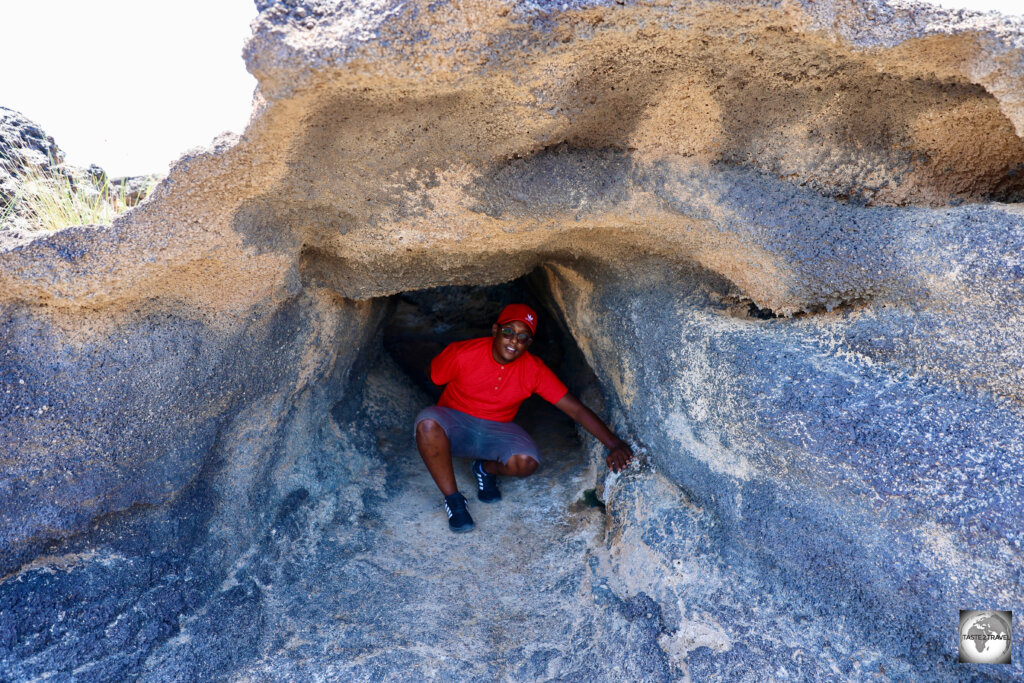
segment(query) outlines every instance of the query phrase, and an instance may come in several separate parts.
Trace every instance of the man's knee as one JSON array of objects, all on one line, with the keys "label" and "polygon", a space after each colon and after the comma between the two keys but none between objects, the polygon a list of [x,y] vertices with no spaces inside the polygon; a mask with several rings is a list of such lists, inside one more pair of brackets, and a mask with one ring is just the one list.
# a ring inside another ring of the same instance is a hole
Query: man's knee
[{"label": "man's knee", "polygon": [[437,421],[427,418],[420,421],[416,426],[416,431],[417,441],[426,440],[430,441],[446,435],[441,425]]},{"label": "man's knee", "polygon": [[514,476],[525,477],[532,475],[537,470],[539,463],[533,457],[521,454],[517,454],[510,457],[505,466],[513,472]]}]

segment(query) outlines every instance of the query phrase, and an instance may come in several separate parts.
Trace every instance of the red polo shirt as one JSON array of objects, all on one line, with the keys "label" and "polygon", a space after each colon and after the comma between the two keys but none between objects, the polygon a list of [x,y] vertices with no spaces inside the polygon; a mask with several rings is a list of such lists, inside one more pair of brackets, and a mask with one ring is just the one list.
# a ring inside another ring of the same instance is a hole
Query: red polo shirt
[{"label": "red polo shirt", "polygon": [[497,363],[492,354],[493,337],[484,337],[450,344],[431,363],[431,380],[438,385],[446,385],[437,406],[452,408],[479,418],[502,422],[511,422],[524,399],[536,393],[551,403],[556,403],[568,393],[568,389],[540,359],[526,351],[509,364]]}]

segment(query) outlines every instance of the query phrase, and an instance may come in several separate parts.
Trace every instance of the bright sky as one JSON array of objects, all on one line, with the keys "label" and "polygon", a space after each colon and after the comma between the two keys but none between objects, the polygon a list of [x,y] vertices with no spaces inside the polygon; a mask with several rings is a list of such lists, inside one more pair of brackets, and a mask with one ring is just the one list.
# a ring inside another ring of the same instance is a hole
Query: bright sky
[{"label": "bright sky", "polygon": [[[188,148],[208,145],[221,131],[241,132],[248,120],[255,81],[245,69],[240,53],[256,11],[252,0],[181,0],[157,2],[146,0],[3,0],[0,4],[0,105],[19,111],[43,127],[76,165],[100,164],[111,176],[163,173]],[[935,5],[1024,15],[1024,0],[931,0]]]},{"label": "bright sky", "polygon": [[41,126],[65,152],[70,162],[83,167],[96,162],[112,176],[165,173],[171,163],[190,147],[205,146],[225,130],[241,132],[247,122],[256,81],[246,70],[240,53],[256,11],[253,0],[180,0],[156,2],[149,0],[1,0],[0,11],[0,105],[20,112]]}]

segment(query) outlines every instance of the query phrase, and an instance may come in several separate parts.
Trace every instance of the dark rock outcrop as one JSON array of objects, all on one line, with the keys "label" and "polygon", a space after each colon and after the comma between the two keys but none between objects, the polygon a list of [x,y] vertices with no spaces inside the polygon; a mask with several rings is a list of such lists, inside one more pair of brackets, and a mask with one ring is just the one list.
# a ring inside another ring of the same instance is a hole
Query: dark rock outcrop
[{"label": "dark rock outcrop", "polygon": [[36,214],[41,207],[43,213],[57,213],[53,207],[60,207],[70,215],[103,215],[99,207],[116,206],[116,214],[142,202],[159,180],[157,175],[127,177],[111,179],[101,167],[94,164],[84,169],[65,163],[64,154],[55,141],[37,125],[15,111],[0,107],[0,249],[5,251],[29,242],[56,227]]},{"label": "dark rock outcrop", "polygon": [[32,228],[28,213],[19,197],[25,171],[30,170],[44,176],[64,175],[68,173],[63,164],[64,155],[52,137],[48,135],[36,124],[14,110],[0,107],[0,246],[7,247],[9,242],[31,238]]},{"label": "dark rock outcrop", "polygon": [[[14,110],[0,107],[0,169],[5,175],[3,179],[4,184],[10,181],[10,174],[16,173],[26,166],[34,166],[49,170],[63,162],[63,153],[58,147],[52,137],[48,135],[36,124]],[[10,198],[6,193],[4,198]]]}]

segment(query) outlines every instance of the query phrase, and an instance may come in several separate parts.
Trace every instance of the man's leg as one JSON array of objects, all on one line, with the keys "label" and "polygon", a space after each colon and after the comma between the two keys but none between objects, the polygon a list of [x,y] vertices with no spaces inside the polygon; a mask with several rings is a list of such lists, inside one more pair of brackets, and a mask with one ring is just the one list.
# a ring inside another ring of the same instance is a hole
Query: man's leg
[{"label": "man's leg", "polygon": [[423,409],[417,416],[415,426],[415,436],[420,454],[429,472],[444,496],[444,505],[447,515],[450,530],[456,533],[468,532],[476,527],[467,508],[465,496],[458,492],[452,464],[452,447],[458,450],[465,439],[464,418],[455,410],[436,406]]},{"label": "man's leg", "polygon": [[491,460],[483,462],[482,466],[485,472],[492,475],[526,477],[531,475],[538,469],[538,462],[532,456],[521,454],[515,454],[510,457],[505,464]]},{"label": "man's leg", "polygon": [[431,419],[424,419],[416,425],[416,440],[419,452],[430,474],[444,496],[450,496],[457,491],[449,440],[447,435],[439,423]]}]

